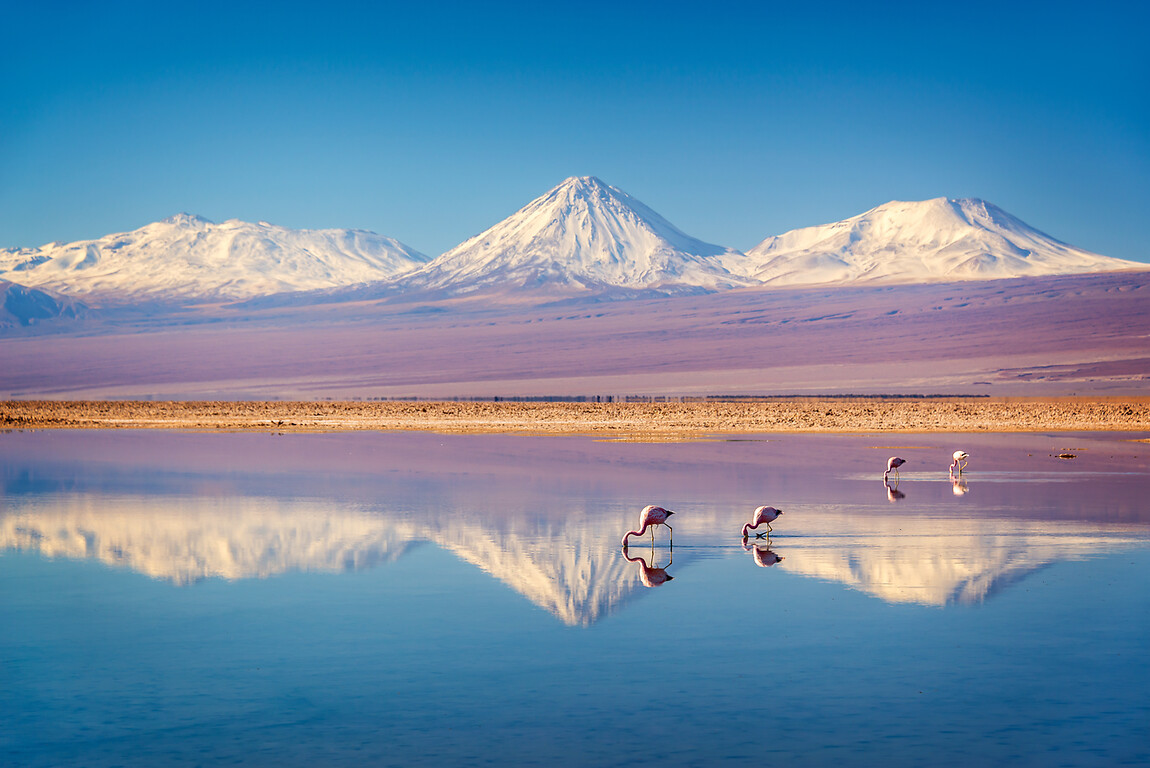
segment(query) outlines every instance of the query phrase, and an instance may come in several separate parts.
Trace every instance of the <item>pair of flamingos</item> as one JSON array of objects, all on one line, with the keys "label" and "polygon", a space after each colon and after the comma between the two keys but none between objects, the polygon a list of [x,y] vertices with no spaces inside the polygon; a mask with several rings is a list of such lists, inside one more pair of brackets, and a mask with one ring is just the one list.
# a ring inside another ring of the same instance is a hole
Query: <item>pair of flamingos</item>
[{"label": "pair of flamingos", "polygon": [[[960,474],[967,464],[968,453],[960,450],[952,454],[952,463],[950,466],[950,471],[952,475],[957,467]],[[890,458],[884,476],[884,482],[892,471],[896,473],[896,480],[898,477],[898,468],[907,462],[903,458],[896,456]]]},{"label": "pair of flamingos", "polygon": [[[649,505],[640,512],[639,526],[637,530],[627,532],[622,539],[622,548],[627,550],[629,537],[642,535],[650,529],[653,543],[654,535],[654,527],[662,525],[667,527],[673,541],[673,530],[666,520],[675,512],[653,505]],[[745,541],[748,537],[748,532],[763,525],[767,525],[767,532],[772,531],[770,523],[777,519],[783,512],[770,506],[760,506],[754,512],[751,521],[743,526],[742,535]],[[756,538],[760,538],[765,534],[756,534]]]}]

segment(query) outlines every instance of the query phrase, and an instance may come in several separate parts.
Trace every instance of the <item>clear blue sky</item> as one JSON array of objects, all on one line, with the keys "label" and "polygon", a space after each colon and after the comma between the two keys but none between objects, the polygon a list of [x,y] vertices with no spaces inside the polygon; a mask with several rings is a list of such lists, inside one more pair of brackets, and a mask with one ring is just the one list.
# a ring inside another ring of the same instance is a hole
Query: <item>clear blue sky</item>
[{"label": "clear blue sky", "polygon": [[303,228],[354,227],[389,235],[434,256],[507,216],[570,175],[595,175],[635,196],[695,237],[741,249],[789,229],[840,220],[892,199],[984,197],[1054,237],[1110,256],[1150,261],[1145,232],[1150,213],[1150,4],[1129,2],[801,3],[667,2],[317,3],[69,3],[4,1],[0,45],[0,246],[33,246],[126,231],[181,211]]}]

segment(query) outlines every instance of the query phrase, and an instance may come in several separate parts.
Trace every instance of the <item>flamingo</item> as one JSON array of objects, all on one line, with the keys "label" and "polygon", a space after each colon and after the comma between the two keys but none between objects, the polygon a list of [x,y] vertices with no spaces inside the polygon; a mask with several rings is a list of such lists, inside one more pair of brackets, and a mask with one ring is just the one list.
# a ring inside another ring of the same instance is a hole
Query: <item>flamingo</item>
[{"label": "flamingo", "polygon": [[622,546],[625,551],[628,546],[628,537],[635,535],[641,535],[651,528],[652,544],[654,540],[654,526],[665,525],[671,533],[671,540],[673,545],[673,530],[666,520],[674,512],[655,505],[648,505],[640,512],[639,526],[637,530],[627,532],[622,539]]},{"label": "flamingo", "polygon": [[966,465],[968,457],[967,452],[959,450],[954,452],[952,455],[953,461],[950,468],[952,474],[957,466],[958,469],[960,474],[961,474]]},{"label": "flamingo", "polygon": [[884,474],[884,482],[888,477],[890,472],[894,471],[896,475],[896,479],[899,477],[898,468],[907,462],[901,457],[896,456],[889,459],[886,471]]},{"label": "flamingo", "polygon": [[[778,518],[784,512],[769,506],[760,506],[753,513],[752,521],[744,525],[742,531],[742,536],[745,541],[748,537],[748,531],[757,528],[761,525],[767,524],[767,533],[773,532],[770,523]],[[762,533],[758,533],[755,538],[761,538],[766,534]]]}]

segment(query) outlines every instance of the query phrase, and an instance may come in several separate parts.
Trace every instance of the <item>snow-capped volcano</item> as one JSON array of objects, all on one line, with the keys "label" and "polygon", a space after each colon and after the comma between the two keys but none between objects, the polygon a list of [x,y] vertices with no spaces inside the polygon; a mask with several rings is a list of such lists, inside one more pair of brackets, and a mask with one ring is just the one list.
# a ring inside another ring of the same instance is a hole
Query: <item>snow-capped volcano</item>
[{"label": "snow-capped volcano", "polygon": [[857,216],[835,223],[795,230],[766,239],[746,253],[748,258],[743,264],[747,276],[767,285],[940,282],[1081,273],[1146,268],[1144,264],[1106,257],[1067,245],[1033,228],[998,207],[978,199],[939,198],[916,202],[889,202]]},{"label": "snow-capped volcano", "polygon": [[688,236],[638,200],[594,177],[572,177],[494,226],[445,253],[403,281],[406,287],[444,290],[457,296],[480,288],[537,289],[560,292],[582,292],[589,289],[616,288],[673,292],[722,289],[750,283],[729,273],[722,258],[735,253],[724,247],[707,243]]},{"label": "snow-capped volcano", "polygon": [[363,282],[389,279],[423,265],[429,258],[394,239],[357,229],[295,230],[262,222],[254,224],[236,220],[215,224],[199,216],[179,214],[136,230],[73,243],[52,243],[35,249],[0,249],[0,277],[29,287],[45,288],[100,304],[122,304],[150,301],[234,300],[284,292],[338,287]]}]

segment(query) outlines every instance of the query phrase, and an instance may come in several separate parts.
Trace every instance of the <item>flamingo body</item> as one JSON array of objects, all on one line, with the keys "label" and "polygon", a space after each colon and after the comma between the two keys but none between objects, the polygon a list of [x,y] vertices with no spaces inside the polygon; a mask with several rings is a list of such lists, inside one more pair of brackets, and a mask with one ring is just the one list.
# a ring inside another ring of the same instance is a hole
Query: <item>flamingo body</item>
[{"label": "flamingo body", "polygon": [[[754,511],[751,522],[744,525],[742,531],[742,535],[744,539],[748,538],[748,532],[765,524],[768,532],[772,531],[770,523],[777,519],[779,515],[783,514],[782,510],[777,509],[769,506],[760,506]],[[756,537],[762,537],[763,534],[757,534]]]},{"label": "flamingo body", "polygon": [[967,452],[959,450],[954,452],[952,455],[953,460],[949,470],[953,473],[956,468],[961,472],[965,467],[967,462],[968,456]]},{"label": "flamingo body", "polygon": [[896,456],[890,458],[888,461],[887,468],[884,474],[884,480],[888,477],[890,472],[894,471],[897,479],[898,475],[898,468],[907,462],[906,460],[900,457]]},{"label": "flamingo body", "polygon": [[622,539],[622,546],[625,550],[628,545],[628,537],[635,535],[643,535],[650,527],[653,542],[654,534],[654,526],[665,525],[669,531],[674,531],[666,521],[674,512],[655,505],[648,505],[640,512],[639,525],[637,530],[627,532]]}]

